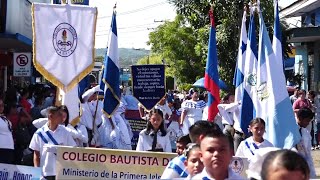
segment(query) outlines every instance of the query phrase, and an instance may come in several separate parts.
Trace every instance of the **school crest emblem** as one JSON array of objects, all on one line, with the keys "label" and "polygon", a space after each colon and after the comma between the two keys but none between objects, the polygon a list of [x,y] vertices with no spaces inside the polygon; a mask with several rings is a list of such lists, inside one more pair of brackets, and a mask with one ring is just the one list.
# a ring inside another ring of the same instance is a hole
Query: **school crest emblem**
[{"label": "school crest emblem", "polygon": [[63,57],[67,57],[71,55],[75,50],[77,46],[77,43],[78,39],[76,31],[70,24],[66,23],[60,23],[55,29],[53,33],[53,45],[56,52],[59,56]]},{"label": "school crest emblem", "polygon": [[236,158],[232,159],[232,160],[230,164],[232,170],[236,173],[241,174],[244,168],[244,163],[242,159],[240,158]]}]

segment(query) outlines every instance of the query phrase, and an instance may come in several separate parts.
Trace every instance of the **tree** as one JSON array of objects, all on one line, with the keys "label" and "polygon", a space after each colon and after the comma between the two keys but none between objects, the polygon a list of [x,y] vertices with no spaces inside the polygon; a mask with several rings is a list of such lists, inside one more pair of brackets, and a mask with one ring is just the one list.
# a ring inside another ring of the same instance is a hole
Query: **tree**
[{"label": "tree", "polygon": [[[172,22],[167,22],[159,27],[149,35],[151,48],[152,52],[156,52],[166,58],[169,65],[173,65],[175,69],[172,69],[174,75],[183,83],[192,83],[197,79],[204,75],[206,58],[207,58],[207,48],[209,32],[209,19],[208,12],[211,6],[211,1],[207,0],[167,0],[176,7],[178,17]],[[241,21],[244,7],[249,1],[239,0],[213,0],[217,35],[217,48],[219,63],[219,73],[221,78],[231,87],[237,58],[237,51],[238,47]],[[273,6],[273,1],[261,1],[261,10],[267,27],[271,38],[273,34],[274,13]],[[283,40],[284,52],[290,51],[286,42]],[[258,25],[258,18],[256,18],[257,31],[259,30]],[[285,40],[285,34],[282,39]],[[283,33],[284,31],[285,26],[283,26]]]},{"label": "tree", "polygon": [[155,31],[149,34],[149,40],[148,44],[151,45],[151,49],[153,53],[160,54],[166,60],[166,64],[171,67],[170,72],[173,76],[177,77],[180,82],[190,83],[194,83],[194,81],[204,75],[204,63],[200,54],[195,52],[195,48],[197,44],[198,38],[197,40],[198,35],[194,28],[187,25],[186,21],[182,16],[178,15],[173,22],[166,22],[158,27]]}]

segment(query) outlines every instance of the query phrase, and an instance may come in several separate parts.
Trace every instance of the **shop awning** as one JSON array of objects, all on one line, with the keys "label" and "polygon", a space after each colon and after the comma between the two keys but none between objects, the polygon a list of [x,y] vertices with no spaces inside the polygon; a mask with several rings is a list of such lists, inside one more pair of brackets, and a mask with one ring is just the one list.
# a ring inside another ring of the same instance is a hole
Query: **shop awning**
[{"label": "shop awning", "polygon": [[320,27],[303,27],[299,28],[295,28],[288,30],[289,37],[287,41],[287,42],[292,43],[308,42],[312,42],[319,41],[320,39]]},{"label": "shop awning", "polygon": [[295,17],[301,16],[307,13],[307,12],[311,12],[314,10],[315,10],[320,7],[320,1],[318,0],[299,0],[301,1],[296,1],[290,5],[286,7],[280,11],[280,18],[284,18]]},{"label": "shop awning", "polygon": [[32,40],[25,36],[21,34],[17,33],[16,34],[0,33],[0,49],[1,51],[18,52],[31,52],[32,50]]}]

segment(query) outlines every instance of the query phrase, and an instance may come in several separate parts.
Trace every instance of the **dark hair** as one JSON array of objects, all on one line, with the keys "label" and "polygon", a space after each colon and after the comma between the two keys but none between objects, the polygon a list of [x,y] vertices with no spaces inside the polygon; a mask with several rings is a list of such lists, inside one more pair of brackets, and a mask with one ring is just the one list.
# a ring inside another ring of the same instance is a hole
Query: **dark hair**
[{"label": "dark hair", "polygon": [[191,143],[191,140],[188,133],[187,135],[181,136],[178,137],[176,141],[176,143],[180,143],[186,145],[190,143]]},{"label": "dark hair", "polygon": [[38,106],[42,105],[44,100],[44,97],[42,95],[38,95],[35,99],[35,105]]},{"label": "dark hair", "polygon": [[64,123],[66,127],[69,123],[69,112],[67,106],[63,105],[62,106],[61,104],[60,109],[67,114],[66,119],[64,122]]},{"label": "dark hair", "polygon": [[297,113],[297,117],[300,119],[310,118],[311,120],[314,116],[314,114],[311,110],[311,109],[305,107],[300,109],[299,110]]},{"label": "dark hair", "polygon": [[260,123],[262,123],[265,127],[265,122],[262,118],[256,117],[258,118],[255,118],[251,120],[249,125],[252,126],[255,124]]},{"label": "dark hair", "polygon": [[302,89],[300,90],[299,91],[299,95],[303,93],[304,94],[306,94],[306,91]]},{"label": "dark hair", "polygon": [[212,132],[216,132],[216,131],[220,133],[221,132],[222,134],[222,131],[217,124],[207,121],[201,120],[199,121],[198,121],[189,128],[189,134],[191,141],[191,142],[195,143],[199,137],[201,135],[205,135]]},{"label": "dark hair", "polygon": [[[20,95],[23,96],[27,94],[28,92],[29,94],[29,90],[26,88],[25,88],[21,90]],[[28,96],[29,98],[29,95]]]},{"label": "dark hair", "polygon": [[293,151],[282,149],[284,150],[273,151],[267,154],[261,168],[261,176],[262,180],[267,180],[268,178],[269,173],[273,173],[268,171],[270,171],[270,167],[271,165],[276,163],[276,165],[286,169],[290,171],[301,171],[305,176],[305,178],[309,177],[310,173],[310,170],[308,165],[305,159],[297,153]]},{"label": "dark hair", "polygon": [[50,114],[51,113],[52,114],[56,114],[54,113],[60,112],[61,108],[56,106],[51,106],[47,108],[47,113]]},{"label": "dark hair", "polygon": [[[164,120],[163,120],[162,121],[160,125],[159,129],[161,133],[161,136],[165,136],[167,134],[164,123]],[[159,109],[153,109],[149,112],[150,116],[150,119],[153,114],[159,114],[161,116],[162,120],[163,118],[163,112]],[[148,135],[150,134],[151,130],[154,130],[152,125],[150,121],[149,120],[149,119],[148,119],[146,131],[147,136]]]},{"label": "dark hair", "polygon": [[310,90],[309,92],[308,90],[308,94],[312,96],[312,98],[315,98],[316,94],[315,91]]},{"label": "dark hair", "polygon": [[184,154],[187,158],[188,161],[190,154],[190,153],[196,149],[200,149],[200,145],[195,143],[189,143],[186,148],[184,152]]},{"label": "dark hair", "polygon": [[221,138],[225,140],[229,146],[231,150],[233,150],[233,146],[228,139],[228,138],[221,130],[219,131],[211,131],[204,135],[204,137],[217,138]]},{"label": "dark hair", "polygon": [[230,96],[234,96],[234,94],[232,93],[228,93],[227,95],[223,97],[223,101],[228,101],[230,97]]}]

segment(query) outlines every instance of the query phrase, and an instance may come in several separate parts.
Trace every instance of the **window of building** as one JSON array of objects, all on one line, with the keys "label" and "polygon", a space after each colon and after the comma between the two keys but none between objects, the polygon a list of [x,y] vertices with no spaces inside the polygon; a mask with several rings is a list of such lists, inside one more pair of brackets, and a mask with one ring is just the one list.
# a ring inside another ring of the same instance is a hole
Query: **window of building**
[{"label": "window of building", "polygon": [[311,24],[315,26],[315,17],[316,19],[315,14],[316,13],[312,13],[311,16]]}]

